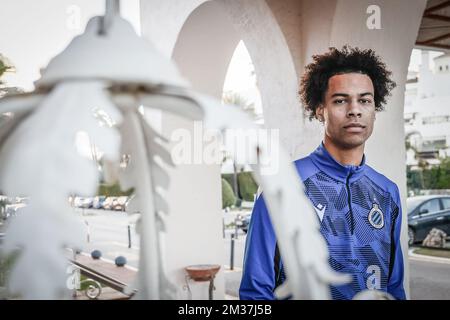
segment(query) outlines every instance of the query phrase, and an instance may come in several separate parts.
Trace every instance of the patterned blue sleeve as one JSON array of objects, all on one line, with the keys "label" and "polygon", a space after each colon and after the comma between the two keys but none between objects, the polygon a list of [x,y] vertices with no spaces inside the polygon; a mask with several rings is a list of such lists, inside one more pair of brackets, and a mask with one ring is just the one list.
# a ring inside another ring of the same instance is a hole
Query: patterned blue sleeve
[{"label": "patterned blue sleeve", "polygon": [[402,300],[406,299],[405,291],[403,286],[404,272],[404,268],[403,257],[400,240],[402,217],[402,213],[401,202],[398,189],[396,186],[396,192],[393,198],[395,203],[392,214],[393,216],[392,236],[391,241],[392,241],[391,250],[391,271],[388,284],[387,291],[397,299],[401,299]]},{"label": "patterned blue sleeve", "polygon": [[254,205],[251,219],[246,241],[244,259],[243,273],[239,291],[240,299],[245,300],[273,300],[274,296],[273,292],[275,284],[274,255],[276,244],[276,238],[267,208],[262,195],[260,195]]}]

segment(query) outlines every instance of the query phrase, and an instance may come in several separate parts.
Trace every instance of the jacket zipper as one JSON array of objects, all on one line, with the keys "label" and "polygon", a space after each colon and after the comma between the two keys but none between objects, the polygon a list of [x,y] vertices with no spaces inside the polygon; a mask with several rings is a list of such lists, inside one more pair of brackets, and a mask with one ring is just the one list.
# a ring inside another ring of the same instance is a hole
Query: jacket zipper
[{"label": "jacket zipper", "polygon": [[351,203],[351,195],[349,185],[349,180],[352,174],[353,173],[349,173],[346,180],[346,186],[348,197],[348,204],[350,212],[350,218],[351,220],[350,229],[352,236],[354,232],[354,220],[352,208]]}]

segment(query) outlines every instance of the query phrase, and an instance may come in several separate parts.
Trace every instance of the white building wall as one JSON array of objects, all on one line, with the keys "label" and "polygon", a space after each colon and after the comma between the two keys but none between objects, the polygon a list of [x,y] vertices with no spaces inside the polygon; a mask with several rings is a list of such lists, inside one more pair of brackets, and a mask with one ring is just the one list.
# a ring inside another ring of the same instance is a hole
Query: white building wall
[{"label": "white building wall", "polygon": [[[422,51],[422,62],[418,76],[418,82],[406,84],[405,111],[405,130],[406,133],[417,132],[415,136],[411,138],[411,142],[414,147],[420,149],[422,145],[438,140],[445,139],[450,147],[450,71],[445,70],[445,66],[450,63],[450,56],[447,54],[434,58],[434,69],[431,70],[428,63],[430,54],[426,51]],[[439,152],[442,157],[450,153],[450,148],[445,148]],[[406,164],[411,165],[414,163],[411,158]],[[435,165],[440,161],[434,161]],[[438,67],[443,67],[443,71]]]},{"label": "white building wall", "polygon": [[435,73],[440,74],[450,74],[450,55],[448,52],[447,54],[440,56],[434,59],[435,65]]}]

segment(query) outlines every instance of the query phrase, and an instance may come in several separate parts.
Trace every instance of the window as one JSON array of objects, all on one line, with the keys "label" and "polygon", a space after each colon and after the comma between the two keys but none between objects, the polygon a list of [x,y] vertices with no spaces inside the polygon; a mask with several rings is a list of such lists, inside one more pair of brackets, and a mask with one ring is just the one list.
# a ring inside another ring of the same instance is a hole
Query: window
[{"label": "window", "polygon": [[435,212],[440,211],[439,199],[433,199],[426,202],[426,203],[421,206],[419,212],[421,212],[425,210],[428,210],[428,213],[432,213]]},{"label": "window", "polygon": [[432,124],[445,123],[450,121],[450,117],[448,116],[443,115],[441,116],[435,116],[423,117],[423,121],[422,119],[423,124]]},{"label": "window", "polygon": [[442,66],[439,66],[439,71],[442,71],[443,70]]},{"label": "window", "polygon": [[407,210],[409,216],[420,204],[422,200],[412,197],[414,198],[408,198],[406,202],[407,204]]},{"label": "window", "polygon": [[450,209],[450,198],[442,198],[443,208],[446,209]]}]

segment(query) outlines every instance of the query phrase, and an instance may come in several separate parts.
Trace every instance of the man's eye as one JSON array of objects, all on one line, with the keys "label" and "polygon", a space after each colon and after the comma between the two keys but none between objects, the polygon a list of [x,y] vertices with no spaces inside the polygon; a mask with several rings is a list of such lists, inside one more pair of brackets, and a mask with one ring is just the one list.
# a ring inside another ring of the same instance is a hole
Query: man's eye
[{"label": "man's eye", "polygon": [[360,99],[360,102],[363,104],[370,104],[373,102],[369,99]]},{"label": "man's eye", "polygon": [[346,100],[344,99],[337,99],[339,100],[334,100],[334,104],[341,104],[345,103]]}]

